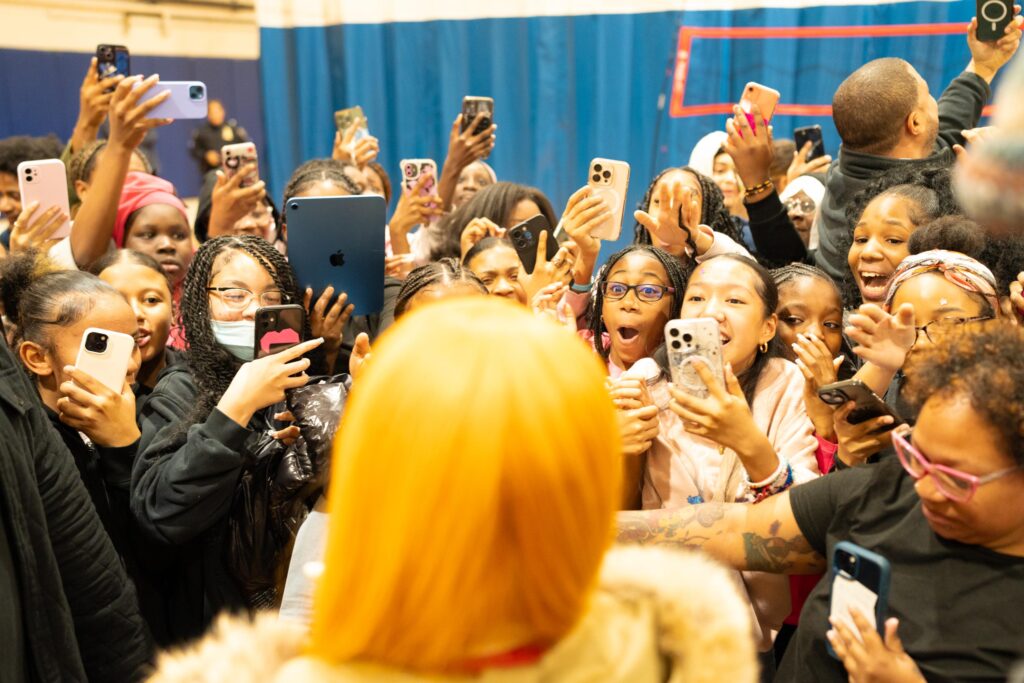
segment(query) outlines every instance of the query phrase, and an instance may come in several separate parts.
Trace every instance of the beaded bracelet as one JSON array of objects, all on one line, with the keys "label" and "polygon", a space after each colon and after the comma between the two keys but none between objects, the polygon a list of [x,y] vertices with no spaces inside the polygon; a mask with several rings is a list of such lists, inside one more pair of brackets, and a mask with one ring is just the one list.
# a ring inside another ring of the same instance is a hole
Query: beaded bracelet
[{"label": "beaded bracelet", "polygon": [[755,186],[746,189],[744,194],[745,198],[749,198],[774,187],[774,182],[770,178]]},{"label": "beaded bracelet", "polygon": [[773,495],[783,492],[792,486],[794,478],[792,467],[785,458],[780,458],[779,465],[776,470],[770,477],[760,482],[750,482],[749,478],[746,479],[747,488],[754,494],[754,503],[757,503]]}]

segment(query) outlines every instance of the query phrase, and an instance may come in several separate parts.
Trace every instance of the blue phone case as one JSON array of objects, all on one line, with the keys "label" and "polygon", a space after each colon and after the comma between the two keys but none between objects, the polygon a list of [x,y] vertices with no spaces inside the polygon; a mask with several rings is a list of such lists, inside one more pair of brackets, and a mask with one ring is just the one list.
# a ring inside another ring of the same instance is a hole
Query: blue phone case
[{"label": "blue phone case", "polygon": [[355,305],[354,316],[380,312],[383,307],[386,207],[384,199],[378,196],[297,197],[287,200],[288,258],[295,272],[300,290],[312,287],[315,301],[328,285],[332,285],[336,293],[347,292],[349,303]]},{"label": "blue phone case", "polygon": [[[888,613],[888,597],[891,571],[890,562],[884,557],[846,540],[837,543],[833,550],[831,566],[829,574],[830,598],[830,614],[832,597],[831,588],[837,575],[840,571],[856,579],[878,596],[875,617],[879,635],[884,638],[884,623]],[[840,566],[840,555],[844,552],[857,558],[857,566],[853,574]],[[830,643],[826,642],[827,650],[831,656],[838,659]],[[826,629],[832,628],[826,621]]]}]

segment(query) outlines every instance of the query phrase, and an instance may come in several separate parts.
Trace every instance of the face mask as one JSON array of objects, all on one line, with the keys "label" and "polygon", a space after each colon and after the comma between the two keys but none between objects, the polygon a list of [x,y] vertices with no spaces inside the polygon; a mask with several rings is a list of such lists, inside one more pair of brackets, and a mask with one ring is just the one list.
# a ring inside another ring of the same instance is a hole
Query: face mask
[{"label": "face mask", "polygon": [[238,359],[247,362],[253,360],[254,356],[255,328],[255,321],[238,321],[226,322],[211,320],[211,327],[216,341]]}]

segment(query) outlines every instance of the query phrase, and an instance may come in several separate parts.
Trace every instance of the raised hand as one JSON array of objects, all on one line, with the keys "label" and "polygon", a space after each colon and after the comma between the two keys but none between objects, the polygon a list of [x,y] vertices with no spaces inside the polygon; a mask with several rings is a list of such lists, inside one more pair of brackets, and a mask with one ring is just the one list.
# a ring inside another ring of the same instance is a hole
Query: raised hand
[{"label": "raised hand", "polygon": [[336,131],[333,148],[332,158],[343,163],[353,164],[360,168],[375,160],[379,153],[379,140],[375,137],[366,135],[357,140],[356,138],[360,129],[366,126],[366,118],[356,118],[344,132]]},{"label": "raised hand", "polygon": [[[701,256],[709,250],[714,242],[714,234],[711,228],[702,224],[700,197],[693,189],[687,187],[679,180],[669,186],[665,184],[660,185],[652,198],[648,211],[634,211],[634,219],[648,231],[654,244],[678,257],[688,256],[693,257]],[[688,242],[691,238],[696,250],[694,254],[688,254]]]},{"label": "raised hand", "polygon": [[745,187],[752,188],[770,179],[770,169],[773,157],[773,152],[771,128],[765,124],[760,108],[755,104],[750,112],[755,121],[755,128],[751,128],[748,118],[739,106],[733,106],[734,117],[726,121],[726,131],[728,136],[723,146],[735,163],[737,172]]},{"label": "raised hand", "polygon": [[479,133],[475,133],[477,126],[489,115],[481,111],[465,130],[461,130],[462,118],[461,112],[455,119],[450,130],[448,151],[438,183],[439,194],[443,201],[443,208],[449,211],[461,171],[474,162],[489,157],[495,145],[497,125],[493,124]]},{"label": "raised hand", "polygon": [[237,221],[252,213],[266,197],[266,186],[263,180],[242,188],[242,183],[249,174],[256,171],[256,164],[245,164],[234,176],[229,177],[221,170],[216,171],[216,181],[212,192],[210,216],[208,226],[209,239],[230,233]]},{"label": "raised hand", "polygon": [[506,233],[506,229],[499,226],[489,219],[482,217],[472,219],[463,231],[460,237],[460,259],[464,259],[469,250],[486,237],[504,237]]},{"label": "raised hand", "polygon": [[528,298],[532,299],[538,292],[554,283],[567,284],[570,278],[579,250],[579,246],[572,242],[567,242],[562,245],[551,260],[547,260],[547,241],[552,238],[547,230],[542,230],[537,241],[537,250],[534,268],[532,273],[526,273],[524,268],[519,275]]},{"label": "raised hand", "polygon": [[[427,224],[444,213],[441,207],[442,201],[438,195],[421,195],[422,190],[428,182],[432,182],[433,178],[428,175],[422,175],[409,192],[403,192],[400,197],[394,213],[389,224],[389,230],[393,243],[405,236],[419,225]],[[405,253],[396,250],[396,253]]]},{"label": "raised hand", "polygon": [[1022,32],[1021,30],[1022,20],[1020,16],[1021,5],[1014,5],[1014,18],[1005,28],[1003,37],[995,42],[985,42],[977,40],[977,33],[978,21],[976,17],[972,19],[967,31],[967,40],[972,59],[966,70],[972,71],[990,83],[996,74],[1015,54],[1020,44]]},{"label": "raised hand", "polygon": [[109,111],[114,89],[125,77],[118,75],[101,79],[97,71],[97,58],[93,57],[81,84],[79,93],[80,109],[71,140],[72,153],[79,151],[96,139],[98,131]]},{"label": "raised hand", "polygon": [[593,194],[591,188],[584,186],[571,195],[561,218],[562,227],[579,249],[579,258],[576,263],[574,273],[574,280],[581,284],[589,282],[592,276],[600,250],[601,240],[590,234],[613,214],[603,197]]},{"label": "raised hand", "polygon": [[858,312],[850,315],[849,320],[850,325],[844,331],[850,339],[857,344],[852,350],[860,357],[889,372],[895,373],[903,366],[907,355],[917,339],[913,304],[903,304],[895,314],[886,313],[881,307],[874,304],[866,304],[861,306]]},{"label": "raised hand", "polygon": [[803,148],[794,152],[794,158],[787,171],[787,179],[790,183],[799,177],[807,174],[824,172],[832,161],[832,157],[828,154],[808,162],[807,157],[813,149],[814,145],[813,141],[807,141]]},{"label": "raised hand", "polygon": [[133,151],[142,141],[149,130],[172,123],[173,119],[163,118],[148,118],[148,114],[170,97],[170,91],[166,91],[139,105],[139,99],[155,85],[159,82],[159,76],[154,74],[144,80],[139,76],[134,76],[123,79],[114,90],[109,111],[110,127],[109,146]]},{"label": "raised hand", "polygon": [[344,329],[354,310],[353,303],[346,306],[348,299],[347,294],[343,292],[338,295],[333,304],[329,306],[334,293],[334,286],[328,286],[321,294],[316,303],[312,304],[313,291],[309,287],[304,293],[304,307],[307,311],[312,336],[322,338],[329,372],[332,369],[339,353]]},{"label": "raised hand", "polygon": [[53,235],[70,218],[57,206],[52,206],[36,215],[40,204],[36,200],[24,207],[11,227],[10,242],[10,253],[14,254],[31,249],[37,249],[44,252],[60,240]]}]

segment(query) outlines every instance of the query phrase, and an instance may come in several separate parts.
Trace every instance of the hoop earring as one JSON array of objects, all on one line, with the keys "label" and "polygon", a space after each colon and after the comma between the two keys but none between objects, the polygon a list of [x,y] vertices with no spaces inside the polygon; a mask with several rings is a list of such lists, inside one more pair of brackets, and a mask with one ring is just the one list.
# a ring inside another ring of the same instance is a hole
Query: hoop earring
[{"label": "hoop earring", "polygon": [[761,344],[760,344],[758,348],[761,353],[767,353],[768,349],[768,343],[766,342]]}]

